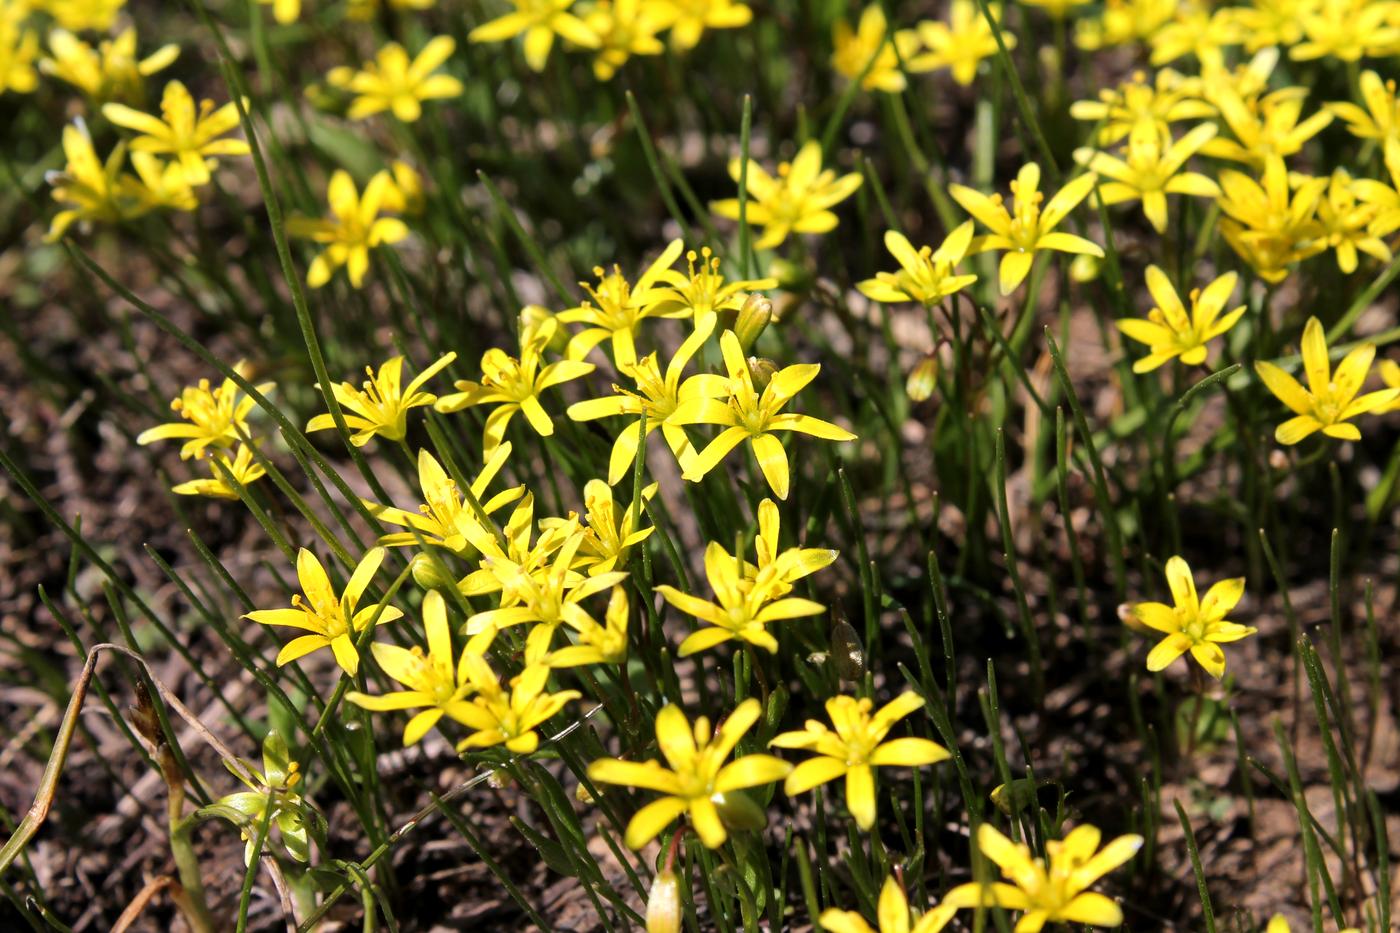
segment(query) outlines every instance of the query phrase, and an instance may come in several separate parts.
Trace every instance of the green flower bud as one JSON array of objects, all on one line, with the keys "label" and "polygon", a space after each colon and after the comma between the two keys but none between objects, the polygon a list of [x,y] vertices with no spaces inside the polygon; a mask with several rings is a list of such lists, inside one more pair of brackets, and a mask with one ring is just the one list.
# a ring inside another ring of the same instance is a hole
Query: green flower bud
[{"label": "green flower bud", "polygon": [[767,812],[743,791],[737,790],[723,793],[715,793],[711,798],[719,813],[721,820],[727,829],[734,831],[759,831],[767,825]]},{"label": "green flower bud", "polygon": [[1100,258],[1086,254],[1079,254],[1070,262],[1069,275],[1072,281],[1079,283],[1088,283],[1097,280],[1101,272],[1102,262]]},{"label": "green flower bud", "polygon": [[743,351],[747,353],[752,347],[773,318],[773,306],[771,301],[762,295],[755,293],[749,295],[740,309],[733,329]]},{"label": "green flower bud", "polygon": [[749,357],[747,362],[750,373],[757,391],[761,393],[767,386],[779,368],[773,361],[755,357]]},{"label": "green flower bud", "polygon": [[865,662],[862,642],[854,627],[840,614],[838,610],[831,629],[831,657],[840,679],[849,682],[858,682],[863,679],[865,671]]},{"label": "green flower bud", "polygon": [[[555,317],[554,313],[540,305],[527,305],[520,311],[520,320],[522,332],[527,326],[537,325],[546,319]],[[547,349],[556,354],[564,354],[567,348],[569,340],[569,334],[566,328],[558,326],[547,345]]]},{"label": "green flower bud", "polygon": [[416,584],[424,590],[444,589],[455,585],[455,580],[445,573],[440,560],[435,560],[429,555],[420,553],[411,560],[411,573]]}]

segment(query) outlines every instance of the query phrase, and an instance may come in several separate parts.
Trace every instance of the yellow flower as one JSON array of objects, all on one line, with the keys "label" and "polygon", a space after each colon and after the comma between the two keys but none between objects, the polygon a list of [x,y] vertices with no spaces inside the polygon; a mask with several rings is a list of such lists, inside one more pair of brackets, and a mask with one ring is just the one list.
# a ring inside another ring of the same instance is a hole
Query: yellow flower
[{"label": "yellow flower", "polygon": [[[1248,61],[1231,68],[1210,69],[1194,82],[1198,93],[1209,102],[1224,93],[1232,93],[1257,108],[1259,100],[1269,91],[1273,73],[1277,66],[1280,55],[1278,48],[1271,47],[1258,50]],[[1295,88],[1281,88],[1285,96],[1305,93],[1305,89]]]},{"label": "yellow flower", "polygon": [[[700,374],[681,380],[685,367],[710,336],[716,324],[716,315],[697,317],[695,330],[680,346],[662,374],[655,352],[648,354],[625,372],[634,380],[636,392],[614,384],[614,395],[578,402],[569,407],[568,416],[577,421],[587,421],[610,416],[629,415],[645,418],[647,435],[659,427],[684,471],[695,454],[684,429],[674,416],[682,402],[698,399],[723,399],[728,397],[728,382],[722,375]],[[619,431],[610,454],[608,483],[613,486],[632,472],[640,439],[637,424],[633,421]]]},{"label": "yellow flower", "polygon": [[[474,522],[462,528],[469,542],[480,554],[479,567],[457,583],[459,591],[469,598],[503,591],[502,577],[509,577],[501,568],[511,568],[523,575],[544,575],[551,557],[578,528],[577,522],[566,522],[554,527],[541,527],[538,540],[531,542],[535,527],[533,518],[534,506],[533,495],[527,491],[513,510],[502,531],[503,542],[491,531]],[[574,573],[567,579],[576,583],[583,579],[582,574]],[[506,605],[513,596],[503,592],[502,603]]]},{"label": "yellow flower", "polygon": [[1392,139],[1400,141],[1400,98],[1397,94],[1397,84],[1393,78],[1383,81],[1375,71],[1367,70],[1361,74],[1358,82],[1361,99],[1365,104],[1364,108],[1353,102],[1336,102],[1324,104],[1325,108],[1344,120],[1350,133],[1360,139],[1375,139],[1383,142]]},{"label": "yellow flower", "polygon": [[[609,484],[593,478],[584,485],[585,516],[586,524],[576,564],[580,569],[585,568],[590,576],[607,573],[626,564],[630,549],[650,537],[655,527],[640,527],[640,507],[629,507],[620,515]],[[642,501],[649,501],[656,493],[659,484],[653,483],[642,489]],[[546,518],[540,524],[543,531],[565,523],[566,519]]]},{"label": "yellow flower", "polygon": [[1266,95],[1256,102],[1249,102],[1231,85],[1218,82],[1208,86],[1208,96],[1236,138],[1232,140],[1220,137],[1213,138],[1201,148],[1202,154],[1247,164],[1257,169],[1274,157],[1284,157],[1298,153],[1305,143],[1333,121],[1333,113],[1323,110],[1299,123],[1306,92],[1304,88],[1285,88]]},{"label": "yellow flower", "polygon": [[566,359],[543,365],[543,353],[553,337],[558,325],[554,317],[521,323],[519,360],[495,347],[485,352],[481,361],[482,377],[480,382],[461,380],[454,383],[457,392],[442,396],[434,406],[439,413],[450,413],[481,404],[497,405],[486,419],[483,442],[484,457],[489,458],[503,438],[510,421],[517,412],[522,412],[533,429],[542,436],[553,435],[554,427],[538,396],[546,389],[576,379],[593,371],[594,364]]},{"label": "yellow flower", "polygon": [[601,81],[609,81],[632,55],[651,56],[662,54],[664,46],[655,34],[665,28],[670,14],[665,4],[656,0],[602,0],[584,16],[584,23],[597,38],[598,43],[593,65],[595,77]]},{"label": "yellow flower", "polygon": [[575,631],[575,643],[546,653],[539,662],[554,669],[596,664],[618,664],[626,661],[628,647],[627,634],[628,600],[625,589],[614,585],[605,616],[605,624],[600,626],[588,615],[580,615],[566,619],[566,625]]},{"label": "yellow flower", "polygon": [[263,6],[273,6],[273,18],[280,24],[289,24],[297,21],[301,13],[301,0],[258,0]]},{"label": "yellow flower", "polygon": [[417,645],[410,649],[375,641],[370,647],[376,662],[387,675],[408,689],[377,695],[369,695],[356,691],[348,691],[346,699],[362,708],[379,712],[427,707],[409,719],[402,734],[405,747],[416,743],[445,716],[467,725],[471,724],[467,698],[474,688],[467,675],[468,655],[481,656],[485,649],[482,640],[473,639],[465,647],[455,664],[444,598],[435,590],[427,593],[423,602],[423,615],[426,633],[427,653]]},{"label": "yellow flower", "polygon": [[50,30],[48,38],[50,56],[39,61],[39,71],[75,86],[94,102],[116,101],[141,102],[144,98],[144,78],[167,68],[179,55],[179,45],[167,44],[142,60],[136,58],[137,36],[134,28],[129,27],[111,39],[103,39],[95,48],[65,29]]},{"label": "yellow flower", "polygon": [[1320,199],[1317,206],[1317,219],[1322,228],[1326,244],[1335,251],[1338,267],[1343,273],[1350,274],[1356,271],[1358,264],[1358,250],[1384,262],[1389,262],[1392,257],[1391,251],[1382,239],[1370,230],[1377,213],[1376,205],[1364,202],[1359,203],[1353,181],[1345,169],[1337,168],[1332,174],[1325,196]]},{"label": "yellow flower", "polygon": [[[360,390],[347,382],[332,384],[331,389],[344,414],[346,426],[353,431],[351,441],[356,446],[363,446],[376,435],[395,441],[404,440],[407,430],[407,412],[414,408],[432,405],[437,399],[436,395],[420,390],[427,380],[456,359],[456,352],[449,352],[420,373],[406,385],[402,384],[403,356],[397,356],[383,363],[376,374],[371,367],[366,367],[366,373],[370,378],[364,381]],[[329,412],[314,417],[308,424],[307,431],[312,432],[335,428],[335,421]]]},{"label": "yellow flower", "polygon": [[198,198],[179,163],[164,160],[148,152],[132,152],[129,158],[136,173],[135,177],[125,175],[121,180],[123,193],[130,196],[139,207],[132,211],[164,209],[191,212],[198,206]]},{"label": "yellow flower", "polygon": [[1227,9],[1213,10],[1207,5],[1188,3],[1179,7],[1173,20],[1157,29],[1148,40],[1152,50],[1150,61],[1155,66],[1163,65],[1189,54],[1194,55],[1204,72],[1224,67],[1224,49],[1242,44],[1247,36],[1237,18]]},{"label": "yellow flower", "polygon": [[[1383,359],[1377,366],[1378,371],[1385,385],[1393,389],[1400,389],[1400,365],[1393,360]],[[1384,413],[1400,409],[1400,400],[1387,406],[1376,409],[1377,413]]]},{"label": "yellow flower", "polygon": [[912,917],[907,898],[895,877],[891,876],[884,881],[877,907],[878,929],[873,929],[858,912],[833,908],[825,909],[819,919],[820,927],[830,933],[939,933],[956,913],[957,907],[941,905],[916,918]]},{"label": "yellow flower", "polygon": [[106,32],[111,29],[118,13],[125,5],[126,0],[35,0],[32,5],[46,12],[53,17],[62,28],[76,32],[87,30]]},{"label": "yellow flower", "polygon": [[[782,244],[790,233],[825,233],[837,227],[838,219],[829,209],[852,195],[861,185],[863,178],[855,173],[838,177],[832,169],[822,170],[822,146],[815,140],[808,140],[792,161],[778,164],[777,179],[770,175],[754,160],[749,160],[746,177],[748,197],[746,217],[749,224],[764,228],[763,233],[754,244],[755,249],[770,249]],[[737,221],[740,215],[738,199],[734,198],[711,202],[711,210],[722,217]],[[740,159],[733,159],[728,168],[731,178],[738,183],[740,176]]]},{"label": "yellow flower", "polygon": [[350,174],[342,169],[336,169],[331,178],[326,193],[331,216],[327,218],[294,217],[287,222],[287,231],[293,236],[310,239],[327,247],[311,262],[306,281],[314,289],[324,286],[341,266],[345,267],[352,286],[360,289],[368,270],[370,251],[382,244],[395,244],[409,235],[408,227],[398,218],[380,216],[394,184],[389,174],[381,170],[371,178],[361,197]]},{"label": "yellow flower", "polygon": [[557,314],[558,322],[566,324],[582,323],[588,326],[570,340],[567,352],[568,359],[578,360],[585,356],[604,339],[610,339],[615,363],[620,370],[636,362],[635,336],[642,320],[653,317],[677,317],[686,314],[684,309],[661,309],[658,303],[660,295],[656,286],[663,270],[669,269],[680,255],[683,245],[680,238],[672,241],[638,279],[634,288],[616,265],[610,274],[601,267],[595,267],[593,271],[599,282],[596,287],[584,282],[579,283],[592,300]]},{"label": "yellow flower", "polygon": [[730,29],[743,27],[752,20],[752,10],[747,6],[734,0],[665,0],[664,6],[669,7],[668,18],[671,46],[677,51],[682,52],[692,49],[698,44],[706,29]]},{"label": "yellow flower", "polygon": [[772,277],[726,282],[719,257],[713,256],[709,247],[702,247],[699,256],[692,250],[686,253],[688,272],[683,273],[668,267],[658,274],[658,283],[664,283],[657,296],[657,312],[669,316],[671,312],[680,311],[682,316],[693,317],[698,330],[703,319],[714,314],[737,316],[748,297],[748,291],[777,288],[778,280]]},{"label": "yellow flower", "polygon": [[1178,356],[1187,365],[1200,365],[1207,359],[1207,343],[1229,331],[1247,309],[1243,304],[1219,317],[1236,286],[1238,275],[1229,271],[1201,289],[1192,289],[1190,293],[1191,308],[1189,313],[1165,273],[1153,264],[1146,271],[1147,286],[1156,304],[1145,319],[1122,319],[1117,322],[1119,329],[1129,338],[1147,345],[1152,353],[1134,363],[1133,372],[1149,372]]},{"label": "yellow flower", "polygon": [[786,595],[796,581],[828,566],[838,558],[839,552],[835,549],[798,547],[782,549],[780,545],[780,513],[775,502],[766,498],[759,503],[757,513],[759,530],[754,543],[756,564],[745,563],[741,570],[741,587],[750,586],[763,577],[771,566],[777,581],[771,584],[775,596]]},{"label": "yellow flower", "polygon": [[1041,174],[1038,164],[1026,163],[1010,186],[1014,201],[1014,211],[1007,211],[1000,193],[989,197],[970,188],[954,184],[949,186],[949,193],[963,209],[990,230],[992,234],[979,237],[971,243],[973,253],[991,250],[1007,250],[1000,262],[999,274],[1001,294],[1007,295],[1023,281],[1030,270],[1036,250],[1054,250],[1103,258],[1104,252],[1099,246],[1079,236],[1053,230],[1094,188],[1098,178],[1092,173],[1082,174],[1066,184],[1042,209],[1043,194],[1038,190]]},{"label": "yellow flower", "polygon": [[234,482],[241,486],[247,486],[266,475],[265,469],[253,460],[251,449],[246,445],[240,445],[236,456],[231,459],[225,452],[217,451],[210,460],[211,478],[191,480],[172,487],[172,491],[181,495],[194,495],[238,501],[239,495],[224,471],[230,473]]},{"label": "yellow flower", "polygon": [[886,740],[887,735],[896,722],[924,706],[924,698],[912,691],[906,691],[873,714],[871,699],[839,696],[828,699],[825,705],[833,730],[816,720],[807,720],[803,730],[779,734],[770,741],[770,747],[813,751],[815,755],[799,764],[786,778],[784,790],[790,797],[844,776],[847,807],[859,828],[868,832],[875,823],[877,804],[874,767],[916,767],[937,763],[950,757],[949,752],[938,744],[923,738],[909,737]]},{"label": "yellow flower", "polygon": [[1143,625],[1166,635],[1147,656],[1147,669],[1154,672],[1163,670],[1189,650],[1193,658],[1214,678],[1221,679],[1225,670],[1225,655],[1219,645],[1240,640],[1256,633],[1258,629],[1229,621],[1226,616],[1238,603],[1244,592],[1245,578],[1235,578],[1217,582],[1206,593],[1203,599],[1198,597],[1191,569],[1182,558],[1174,556],[1166,562],[1166,576],[1175,606],[1154,602],[1136,603],[1131,608],[1132,618]]},{"label": "yellow flower", "polygon": [[1234,250],[1267,282],[1278,283],[1287,277],[1290,265],[1327,249],[1324,231],[1315,216],[1317,205],[1329,181],[1324,178],[1300,178],[1292,191],[1289,173],[1281,157],[1271,156],[1265,162],[1262,183],[1236,171],[1226,169],[1219,173],[1219,182],[1224,195],[1217,202],[1226,216],[1221,222],[1221,233]]},{"label": "yellow flower", "polygon": [[1385,389],[1357,396],[1369,372],[1376,350],[1373,344],[1363,344],[1350,351],[1338,365],[1335,371],[1331,369],[1325,335],[1318,318],[1310,317],[1304,329],[1301,352],[1309,389],[1304,389],[1297,380],[1279,367],[1266,361],[1255,362],[1256,371],[1272,393],[1297,416],[1277,426],[1275,437],[1280,444],[1294,445],[1318,430],[1333,438],[1355,441],[1361,438],[1360,430],[1348,421],[1362,414],[1379,411],[1400,398],[1400,389]]},{"label": "yellow flower", "polygon": [[1357,179],[1352,184],[1352,188],[1358,198],[1375,212],[1368,231],[1372,236],[1385,237],[1400,228],[1400,139],[1389,139],[1385,142],[1384,161],[1391,179],[1390,184],[1372,179]]},{"label": "yellow flower", "polygon": [[[162,440],[178,438],[186,440],[181,449],[181,459],[201,458],[206,447],[229,449],[250,433],[247,418],[255,404],[251,397],[243,397],[240,389],[232,379],[225,378],[218,388],[211,388],[208,379],[202,379],[197,386],[184,388],[180,396],[171,402],[171,410],[179,414],[182,420],[164,424],[143,431],[137,438],[137,443],[143,445]],[[241,360],[233,369],[246,379],[251,370]],[[274,383],[268,382],[256,386],[259,393],[265,394],[273,389]]]},{"label": "yellow flower", "polygon": [[1071,12],[1092,2],[1092,0],[1021,0],[1025,5],[1043,9],[1054,19],[1061,20],[1067,18]]},{"label": "yellow flower", "polygon": [[678,648],[678,656],[685,657],[735,638],[772,652],[777,652],[778,642],[765,628],[769,623],[818,614],[825,610],[821,604],[802,598],[780,596],[792,588],[781,581],[782,568],[776,565],[766,568],[753,580],[744,580],[740,562],[717,542],[709,542],[704,557],[706,573],[717,602],[709,602],[684,593],[669,585],[660,585],[655,588],[670,604],[710,626],[691,633]]},{"label": "yellow flower", "polygon": [[761,393],[756,388],[753,374],[733,331],[725,331],[719,340],[729,379],[727,401],[702,396],[683,400],[670,417],[675,424],[710,424],[724,426],[724,430],[690,461],[682,475],[687,481],[698,482],[741,442],[748,440],[766,480],[779,499],[786,499],[790,480],[789,463],[783,446],[774,431],[794,431],[833,441],[851,441],[857,436],[832,423],[801,414],[781,412],[787,403],[819,373],[821,364],[797,364],[783,368],[772,374]]},{"label": "yellow flower", "polygon": [[1215,106],[1198,97],[1199,81],[1188,79],[1169,68],[1156,73],[1155,81],[1149,82],[1142,72],[1135,72],[1130,79],[1115,87],[1100,90],[1097,100],[1078,101],[1071,105],[1070,112],[1075,119],[1092,122],[1102,122],[1098,138],[1099,145],[1107,146],[1134,135],[1149,134],[1154,138],[1170,136],[1170,124],[1182,121],[1208,119],[1216,114]]},{"label": "yellow flower", "polygon": [[[415,513],[367,501],[363,503],[377,519],[390,524],[408,527],[411,531],[391,533],[379,537],[377,544],[387,547],[415,546],[421,543],[444,548],[465,557],[474,553],[467,531],[480,529],[480,519],[469,505],[465,504],[456,484],[433,455],[425,448],[418,453],[418,476],[424,502]],[[523,484],[484,499],[487,489],[505,464],[511,452],[509,442],[499,445],[470,486],[470,492],[488,516],[520,498],[526,492]],[[489,529],[480,530],[489,535]]]},{"label": "yellow flower", "polygon": [[455,51],[455,42],[450,36],[439,36],[428,41],[416,58],[411,59],[401,44],[390,42],[377,52],[374,60],[358,70],[343,66],[333,69],[327,75],[327,83],[356,95],[347,112],[348,119],[360,120],[387,110],[403,123],[415,122],[421,115],[423,101],[457,97],[463,93],[463,84],[449,75],[433,74]]},{"label": "yellow flower", "polygon": [[1177,7],[1177,0],[1108,0],[1100,17],[1081,19],[1076,25],[1075,43],[1082,49],[1090,51],[1149,40],[1159,29],[1174,17]]},{"label": "yellow flower", "polygon": [[848,80],[860,79],[864,90],[898,93],[906,88],[907,80],[900,68],[901,57],[906,63],[917,53],[920,44],[918,34],[912,30],[898,30],[890,37],[886,17],[879,3],[872,3],[863,10],[855,31],[843,17],[833,26],[833,44],[832,67]]},{"label": "yellow flower", "polygon": [[1094,153],[1087,161],[1088,169],[1109,179],[1099,186],[1098,194],[1104,204],[1111,205],[1141,199],[1146,217],[1158,233],[1165,233],[1168,221],[1167,194],[1180,194],[1217,198],[1221,192],[1217,184],[1208,177],[1199,173],[1181,170],[1185,164],[1217,131],[1213,124],[1202,124],[1175,141],[1147,133],[1132,134],[1129,138],[1125,160],[1103,152]]},{"label": "yellow flower", "polygon": [[0,8],[0,94],[10,91],[18,93],[30,93],[37,87],[38,79],[34,64],[39,52],[39,32],[25,25],[23,10],[8,5]]},{"label": "yellow flower", "polygon": [[543,71],[556,35],[582,48],[595,50],[600,44],[597,35],[580,19],[568,11],[575,0],[511,0],[515,11],[475,27],[468,36],[470,42],[501,42],[523,33],[525,58],[529,67],[536,72]]},{"label": "yellow flower", "polygon": [[967,883],[949,891],[942,904],[959,907],[996,906],[1026,912],[1015,928],[1022,933],[1038,933],[1046,923],[1064,922],[1107,927],[1119,926],[1123,921],[1121,907],[1108,897],[1086,890],[1100,878],[1133,858],[1143,844],[1143,838],[1135,833],[1118,837],[1100,849],[1101,831],[1087,824],[1075,828],[1063,839],[1046,842],[1048,860],[1033,857],[1025,843],[1015,843],[986,822],[979,827],[976,841],[982,854],[998,866],[1009,883]]},{"label": "yellow flower", "polygon": [[395,607],[373,604],[359,609],[359,602],[387,552],[378,546],[367,552],[354,569],[341,595],[337,596],[324,567],[309,549],[300,548],[297,561],[297,574],[303,593],[292,596],[292,609],[254,610],[243,617],[260,624],[294,627],[310,633],[295,638],[283,646],[276,659],[279,667],[329,645],[339,667],[352,677],[358,672],[360,658],[354,639],[369,626],[396,621],[404,614]]},{"label": "yellow flower", "polygon": [[422,214],[425,206],[422,178],[413,167],[400,160],[395,160],[390,164],[391,182],[386,188],[381,205],[383,210],[393,213],[400,213],[416,216]]},{"label": "yellow flower", "polygon": [[751,697],[738,705],[712,736],[709,719],[701,716],[691,725],[680,708],[670,704],[659,710],[655,721],[658,747],[669,768],[655,759],[642,763],[613,759],[597,759],[587,769],[591,781],[653,790],[664,795],[636,812],[625,830],[625,842],[633,849],[641,849],[682,814],[689,814],[690,823],[704,845],[713,849],[723,844],[728,835],[720,810],[730,804],[728,799],[748,788],[769,784],[786,777],[793,767],[777,757],[757,753],[724,763],[738,742],[760,717],[761,704]]},{"label": "yellow flower", "polygon": [[482,566],[498,579],[503,595],[501,607],[473,614],[468,620],[466,631],[470,635],[526,624],[532,626],[526,641],[526,659],[529,664],[547,655],[555,631],[562,625],[567,624],[579,631],[597,625],[582,604],[591,597],[623,582],[629,574],[615,570],[584,578],[575,569],[575,559],[584,537],[575,521],[549,567],[532,571],[506,560],[487,557]]},{"label": "yellow flower", "polygon": [[1251,53],[1277,46],[1285,47],[1294,45],[1303,39],[1303,16],[1316,7],[1318,0],[1252,0],[1248,6],[1232,7],[1225,8],[1243,28],[1245,48]]},{"label": "yellow flower", "polygon": [[247,155],[250,150],[245,140],[220,137],[239,126],[237,105],[231,102],[217,108],[211,100],[201,100],[197,109],[195,101],[181,82],[171,81],[166,84],[162,97],[160,118],[115,102],[104,104],[102,112],[112,123],[139,133],[131,145],[133,150],[171,156],[180,164],[190,184],[197,187],[210,180],[209,162],[215,157]]},{"label": "yellow flower", "polygon": [[129,199],[130,179],[121,170],[125,157],[125,144],[119,143],[104,162],[97,157],[87,125],[80,117],[63,129],[62,142],[66,163],[63,171],[46,174],[46,180],[52,187],[52,198],[66,207],[54,216],[45,240],[51,243],[61,238],[74,223],[80,222],[85,225],[91,222],[114,223],[143,214],[145,207]]},{"label": "yellow flower", "polygon": [[1320,0],[1317,6],[1301,15],[1306,40],[1290,49],[1290,58],[1301,61],[1330,57],[1345,62],[1355,62],[1366,56],[1379,57],[1392,56],[1400,52],[1400,19],[1396,13],[1396,4],[1390,0]]},{"label": "yellow flower", "polygon": [[[346,15],[351,21],[366,22],[371,21],[378,15],[382,0],[348,0]],[[389,9],[400,10],[422,10],[431,9],[435,4],[437,0],[388,0],[384,3]]]},{"label": "yellow flower", "polygon": [[951,232],[936,251],[925,245],[916,251],[904,235],[892,230],[885,232],[884,241],[887,249],[902,267],[894,273],[880,272],[874,278],[857,283],[858,290],[872,300],[889,303],[914,302],[931,307],[976,281],[976,274],[955,275],[955,269],[965,256],[972,242],[973,222],[967,221]]},{"label": "yellow flower", "polygon": [[458,720],[477,731],[456,745],[459,752],[472,748],[503,745],[514,754],[531,754],[538,748],[539,738],[536,729],[556,714],[570,701],[582,697],[578,691],[568,690],[552,693],[546,691],[550,668],[532,663],[509,682],[509,691],[503,690],[496,676],[482,656],[469,651],[464,653],[462,661],[467,678],[477,695],[469,702],[456,710]]},{"label": "yellow flower", "polygon": [[[955,81],[964,86],[971,85],[983,60],[998,54],[996,39],[976,0],[951,0],[948,23],[931,20],[920,21],[916,26],[917,34],[927,50],[905,62],[909,72],[926,72],[949,67]],[[1009,52],[1016,47],[1016,36],[1003,30],[1002,38]],[[988,5],[995,20],[1000,21],[1001,4],[993,2]]]},{"label": "yellow flower", "polygon": [[[1276,914],[1270,920],[1264,933],[1291,933],[1291,928],[1286,918],[1281,914]],[[1349,928],[1339,931],[1339,933],[1362,933],[1358,928]]]}]

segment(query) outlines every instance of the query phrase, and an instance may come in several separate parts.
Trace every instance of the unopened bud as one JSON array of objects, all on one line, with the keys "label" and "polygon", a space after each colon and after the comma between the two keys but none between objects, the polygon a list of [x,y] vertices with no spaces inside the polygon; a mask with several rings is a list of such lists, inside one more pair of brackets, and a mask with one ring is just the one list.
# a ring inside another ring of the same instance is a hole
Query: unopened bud
[{"label": "unopened bud", "polygon": [[860,637],[854,628],[838,611],[831,630],[831,658],[841,680],[849,682],[858,682],[863,679],[865,671],[865,662],[863,648]]},{"label": "unopened bud", "polygon": [[[520,313],[521,332],[541,324],[547,319],[555,318],[554,313],[544,307],[534,304],[523,307]],[[565,328],[557,327],[552,335],[547,347],[551,352],[562,355],[568,347],[569,335]]]},{"label": "unopened bud", "polygon": [[767,812],[742,790],[726,792],[716,792],[711,798],[719,813],[722,822],[726,828],[732,831],[755,831],[763,829],[767,824]]},{"label": "unopened bud", "polygon": [[1101,260],[1097,257],[1086,254],[1079,254],[1071,262],[1069,272],[1071,280],[1078,283],[1087,283],[1095,281],[1100,275],[1102,264]]},{"label": "unopened bud", "polygon": [[778,367],[773,361],[756,357],[749,357],[747,362],[750,374],[753,380],[756,391],[761,393],[768,385],[772,378],[778,372]]},{"label": "unopened bud", "polygon": [[906,381],[906,393],[910,400],[916,402],[923,402],[932,397],[937,387],[937,377],[939,370],[939,361],[936,355],[928,354],[910,372]]},{"label": "unopened bud", "polygon": [[424,590],[444,589],[455,585],[455,580],[445,573],[440,560],[435,560],[432,556],[420,553],[411,560],[411,573],[416,584]]},{"label": "unopened bud", "polygon": [[1122,603],[1117,608],[1117,614],[1121,622],[1129,628],[1140,633],[1148,633],[1152,630],[1141,621],[1136,610],[1137,603]]},{"label": "unopened bud", "polygon": [[646,909],[646,933],[678,933],[681,927],[681,906],[679,881],[675,873],[668,868],[657,873],[650,889]]},{"label": "unopened bud", "polygon": [[743,351],[747,353],[753,346],[773,318],[773,306],[771,301],[762,295],[755,293],[749,295],[740,309],[733,329]]},{"label": "unopened bud", "polygon": [[1035,807],[1039,805],[1039,792],[1042,787],[1053,787],[1053,782],[1047,780],[1038,782],[1026,778],[1012,780],[1009,784],[1002,784],[993,789],[989,796],[992,803],[1003,813],[1009,816],[1019,810]]}]

